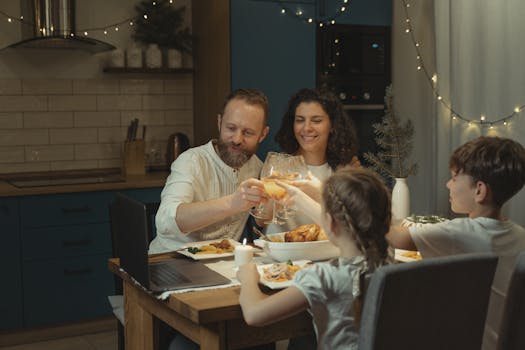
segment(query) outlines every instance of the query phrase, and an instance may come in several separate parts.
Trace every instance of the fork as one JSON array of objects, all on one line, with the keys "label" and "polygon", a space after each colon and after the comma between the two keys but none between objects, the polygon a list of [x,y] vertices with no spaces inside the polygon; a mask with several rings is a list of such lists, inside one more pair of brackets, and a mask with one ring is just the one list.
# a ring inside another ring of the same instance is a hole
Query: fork
[{"label": "fork", "polygon": [[264,240],[272,242],[271,241],[271,239],[265,234],[260,230],[256,227],[254,226],[252,227],[254,232],[259,236],[264,239]]}]

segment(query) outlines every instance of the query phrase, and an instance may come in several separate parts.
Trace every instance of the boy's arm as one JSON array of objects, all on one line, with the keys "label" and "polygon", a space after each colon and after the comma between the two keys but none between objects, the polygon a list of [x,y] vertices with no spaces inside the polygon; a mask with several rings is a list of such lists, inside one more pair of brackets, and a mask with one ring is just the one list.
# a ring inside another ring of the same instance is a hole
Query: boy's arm
[{"label": "boy's arm", "polygon": [[262,293],[258,285],[259,276],[255,264],[250,263],[240,267],[237,276],[241,282],[241,290],[239,300],[245,321],[249,326],[263,326],[267,324],[273,323],[298,313],[308,308],[308,301],[302,292],[294,286],[289,287],[273,295],[267,295]]},{"label": "boy's arm", "polygon": [[408,250],[418,250],[409,232],[408,228],[398,225],[390,226],[390,230],[386,236],[386,237],[389,242],[394,248],[398,248]]}]

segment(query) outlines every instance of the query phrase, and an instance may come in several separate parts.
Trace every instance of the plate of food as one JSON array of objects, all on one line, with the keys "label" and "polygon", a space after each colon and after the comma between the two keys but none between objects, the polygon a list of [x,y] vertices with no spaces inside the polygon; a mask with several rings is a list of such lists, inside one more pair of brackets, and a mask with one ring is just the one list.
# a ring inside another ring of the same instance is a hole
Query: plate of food
[{"label": "plate of food", "polygon": [[228,257],[234,255],[234,246],[242,244],[232,239],[216,239],[218,240],[213,240],[194,242],[187,243],[183,247],[178,250],[178,253],[189,257],[195,260],[211,259],[216,258]]},{"label": "plate of food", "polygon": [[271,289],[280,289],[288,287],[292,285],[293,276],[294,276],[296,272],[309,266],[313,263],[308,260],[300,260],[298,261],[292,261],[269,264],[261,265],[257,265],[257,268],[260,275],[260,283]]},{"label": "plate of food", "polygon": [[266,234],[271,241],[260,239],[254,240],[254,244],[263,249],[266,255],[277,261],[298,260],[326,260],[335,257],[339,255],[339,249],[330,242],[321,228],[316,224],[300,225],[291,231],[271,234]]},{"label": "plate of food", "polygon": [[401,262],[409,262],[418,261],[422,259],[421,254],[417,251],[406,250],[400,249],[395,249],[395,260]]}]

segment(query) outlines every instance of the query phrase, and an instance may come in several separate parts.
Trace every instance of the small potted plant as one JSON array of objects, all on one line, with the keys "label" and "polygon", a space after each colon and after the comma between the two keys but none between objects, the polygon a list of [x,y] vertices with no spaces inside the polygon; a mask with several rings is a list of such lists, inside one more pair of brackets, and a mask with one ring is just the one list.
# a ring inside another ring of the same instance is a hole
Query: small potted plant
[{"label": "small potted plant", "polygon": [[364,154],[365,159],[376,172],[395,180],[395,184],[392,192],[392,211],[394,220],[401,220],[408,216],[410,211],[410,199],[408,186],[406,180],[409,175],[415,175],[417,171],[417,164],[413,163],[409,164],[409,158],[413,148],[414,126],[410,119],[402,124],[399,118],[394,112],[393,107],[393,98],[391,86],[386,87],[385,102],[385,114],[382,119],[381,123],[373,124],[374,132],[376,136],[375,140],[380,150],[376,155],[370,152]]},{"label": "small potted plant", "polygon": [[[189,28],[184,26],[184,21],[185,7],[176,7],[167,0],[161,0],[153,1],[143,1],[135,7],[138,14],[134,21],[134,32],[133,36],[134,40],[147,46],[146,55],[146,66],[153,67],[159,65],[160,55],[160,50],[165,51],[168,57],[167,64],[169,68],[182,68],[182,54],[186,54],[191,55],[192,49],[192,36]],[[148,65],[148,57],[150,64]]]}]

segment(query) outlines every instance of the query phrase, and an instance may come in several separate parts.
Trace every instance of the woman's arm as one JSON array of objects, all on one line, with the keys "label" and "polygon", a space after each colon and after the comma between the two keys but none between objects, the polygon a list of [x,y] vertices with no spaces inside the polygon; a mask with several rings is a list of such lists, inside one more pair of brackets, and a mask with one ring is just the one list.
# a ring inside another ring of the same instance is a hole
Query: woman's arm
[{"label": "woman's arm", "polygon": [[258,285],[259,278],[259,274],[254,263],[250,263],[240,267],[237,276],[241,283],[241,290],[239,299],[245,321],[248,325],[255,326],[263,326],[291,316],[305,310],[308,306],[308,302],[303,293],[297,287],[292,286],[272,295],[267,295],[261,292]]}]

